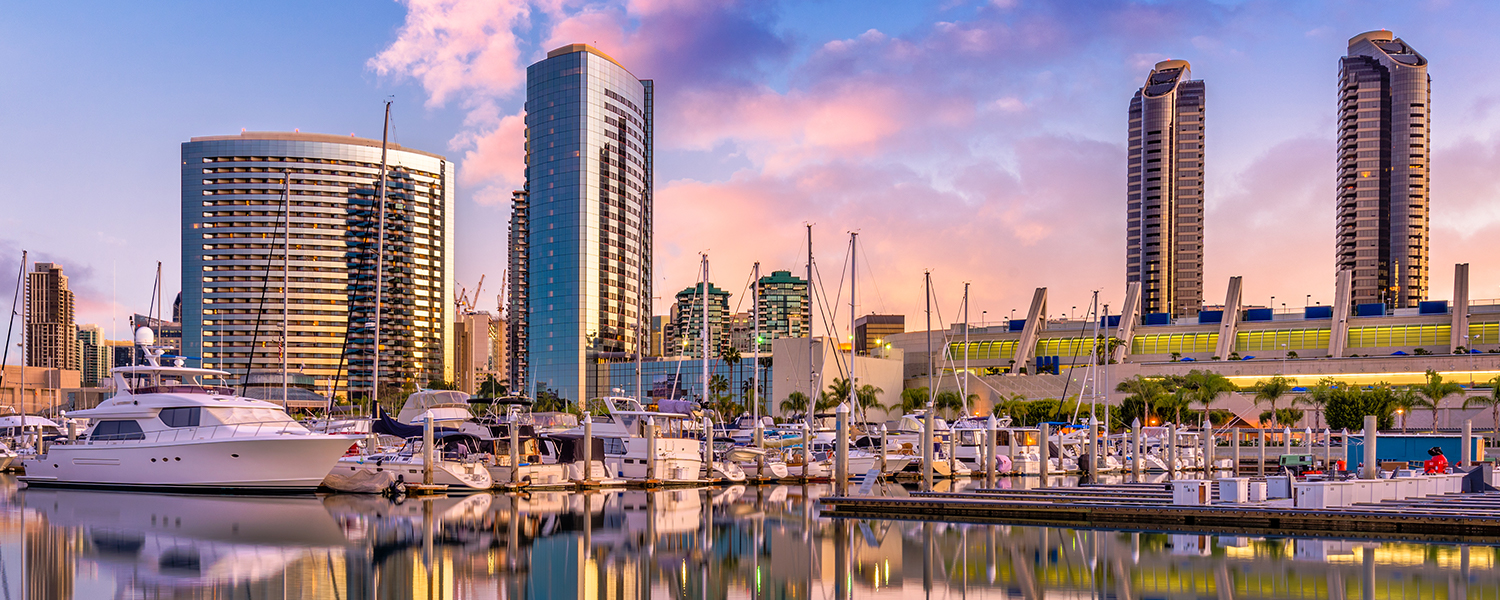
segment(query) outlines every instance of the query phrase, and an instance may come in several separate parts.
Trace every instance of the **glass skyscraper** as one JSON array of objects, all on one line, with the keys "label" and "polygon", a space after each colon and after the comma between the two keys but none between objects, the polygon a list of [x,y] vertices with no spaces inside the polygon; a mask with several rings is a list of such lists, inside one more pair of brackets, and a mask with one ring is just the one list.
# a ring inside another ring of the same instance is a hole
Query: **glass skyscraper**
[{"label": "glass skyscraper", "polygon": [[381,141],[324,134],[251,132],[230,136],[197,137],[182,145],[182,318],[184,355],[202,357],[203,366],[237,373],[280,370],[284,241],[283,178],[290,177],[290,258],[288,270],[288,368],[314,377],[320,393],[333,384],[340,394],[352,389],[358,397],[368,393],[373,360],[375,285],[382,280],[381,387],[454,380],[454,345],[453,164],[441,156],[388,144],[384,277],[375,276]]},{"label": "glass skyscraper", "polygon": [[1348,55],[1340,59],[1336,268],[1352,271],[1352,302],[1357,303],[1383,303],[1394,308],[1416,307],[1428,295],[1430,112],[1430,79],[1425,58],[1388,31],[1371,31],[1349,39]]},{"label": "glass skyscraper", "polygon": [[1143,313],[1169,313],[1175,316],[1195,316],[1203,304],[1204,144],[1206,89],[1203,81],[1190,80],[1190,64],[1182,59],[1158,62],[1130,103],[1129,116],[1127,234],[1127,282],[1141,282],[1141,309]]},{"label": "glass skyscraper", "polygon": [[528,67],[526,111],[526,189],[518,195],[512,223],[511,271],[524,280],[513,286],[512,319],[524,325],[525,336],[513,335],[512,386],[519,391],[545,388],[575,403],[610,393],[608,362],[631,359],[650,329],[641,319],[648,314],[651,295],[653,89],[651,80],[639,80],[623,66],[591,45],[575,44],[550,51],[546,59]]}]

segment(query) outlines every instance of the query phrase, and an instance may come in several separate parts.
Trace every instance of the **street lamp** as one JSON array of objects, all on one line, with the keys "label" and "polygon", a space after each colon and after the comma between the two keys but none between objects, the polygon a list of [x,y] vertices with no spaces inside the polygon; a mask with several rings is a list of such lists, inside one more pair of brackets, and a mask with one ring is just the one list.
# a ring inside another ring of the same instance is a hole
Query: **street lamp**
[{"label": "street lamp", "polygon": [[986,324],[987,311],[982,309],[981,314],[981,327],[984,327]]},{"label": "street lamp", "polygon": [[1274,295],[1270,297],[1270,303],[1269,307],[1273,309],[1274,311],[1275,303],[1275,297]]},{"label": "street lamp", "polygon": [[1310,294],[1307,294],[1306,297],[1305,304],[1305,308],[1311,305]]}]

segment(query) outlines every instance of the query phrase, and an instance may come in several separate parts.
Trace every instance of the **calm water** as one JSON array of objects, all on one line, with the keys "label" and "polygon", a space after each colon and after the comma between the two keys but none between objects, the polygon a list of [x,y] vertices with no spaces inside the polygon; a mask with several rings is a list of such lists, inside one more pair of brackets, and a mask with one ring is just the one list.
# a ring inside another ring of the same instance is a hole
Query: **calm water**
[{"label": "calm water", "polygon": [[4,507],[0,546],[0,598],[599,598],[1142,598],[1500,598],[1500,550],[1494,547],[1372,541],[1212,536],[1011,526],[823,519],[808,500],[826,493],[826,487],[776,486],[646,492],[491,494],[400,502],[368,497],[241,498],[18,489],[13,479],[0,479]]}]

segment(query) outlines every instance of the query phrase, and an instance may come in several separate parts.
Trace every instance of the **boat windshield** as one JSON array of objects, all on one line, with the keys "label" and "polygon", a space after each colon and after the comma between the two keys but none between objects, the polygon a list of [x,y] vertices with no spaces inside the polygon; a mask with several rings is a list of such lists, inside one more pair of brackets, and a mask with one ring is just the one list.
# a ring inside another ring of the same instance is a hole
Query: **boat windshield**
[{"label": "boat windshield", "polygon": [[206,409],[219,423],[227,425],[244,424],[280,423],[293,423],[293,419],[282,410],[274,408],[240,408],[213,407]]},{"label": "boat windshield", "polygon": [[164,373],[149,371],[138,372],[118,373],[118,377],[124,384],[129,392],[133,394],[169,393],[174,394],[201,394],[234,395],[233,389],[226,386],[206,383],[201,376],[189,373]]}]

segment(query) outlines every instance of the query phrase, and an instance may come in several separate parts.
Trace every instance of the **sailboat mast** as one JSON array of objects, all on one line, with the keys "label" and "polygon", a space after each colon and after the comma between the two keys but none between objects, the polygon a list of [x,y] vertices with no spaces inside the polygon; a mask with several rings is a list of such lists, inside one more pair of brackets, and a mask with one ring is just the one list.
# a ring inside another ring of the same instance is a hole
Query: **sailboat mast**
[{"label": "sailboat mast", "polygon": [[[11,333],[14,329],[19,301],[23,286],[30,284],[25,279],[25,271],[27,263],[28,252],[23,249],[18,271],[17,282],[13,298],[12,312],[8,323],[6,339],[4,348],[0,352],[0,384],[4,379],[4,367],[8,362]],[[21,380],[17,388],[18,392],[21,429],[24,435],[26,423],[25,388],[26,360],[25,343],[26,325],[23,313],[22,316],[22,335],[20,363],[21,367]]]},{"label": "sailboat mast", "polygon": [[850,333],[851,347],[848,377],[849,389],[849,400],[851,408],[859,407],[855,381],[855,363],[857,351],[855,344],[856,316],[856,285],[855,280],[857,273],[857,232],[851,232],[850,261],[851,270],[850,275],[851,288],[850,293],[850,320],[851,328]]},{"label": "sailboat mast", "polygon": [[924,271],[924,292],[926,307],[925,311],[926,317],[926,352],[928,359],[927,377],[929,394],[927,406],[929,413],[933,408],[934,391],[933,384],[933,376],[934,362],[932,350],[931,307],[931,282],[930,271]]},{"label": "sailboat mast", "polygon": [[386,100],[385,107],[377,197],[378,209],[378,230],[376,236],[377,259],[375,277],[375,307],[373,323],[373,355],[371,377],[370,405],[369,409],[372,419],[375,414],[375,406],[378,401],[383,291],[383,281],[384,235],[386,215],[387,169],[387,154],[389,123],[391,108],[391,100]]},{"label": "sailboat mast", "polygon": [[289,322],[288,297],[289,291],[290,219],[290,169],[285,169],[283,174],[284,184],[284,241],[282,303],[283,315],[281,348],[283,407],[286,407],[289,399],[287,378],[288,374]]},{"label": "sailboat mast", "polygon": [[965,282],[964,286],[963,305],[964,339],[963,377],[960,383],[960,393],[962,397],[961,401],[967,412],[968,404],[968,387],[970,375],[969,368],[969,295],[970,282]]},{"label": "sailboat mast", "polygon": [[813,323],[812,316],[814,300],[813,269],[813,248],[812,223],[807,223],[807,232],[808,250],[806,268],[807,285],[806,312],[806,325],[809,342],[809,391],[804,412],[804,418],[806,425],[803,446],[804,466],[806,462],[811,443],[811,437],[813,426],[813,412],[816,404],[815,399],[817,393],[816,378],[817,369],[814,365],[814,352],[817,343],[813,335]]},{"label": "sailboat mast", "polygon": [[755,262],[753,266],[752,281],[752,292],[753,306],[752,310],[753,330],[752,368],[751,415],[754,422],[759,423],[759,406],[760,402],[759,395],[760,391],[759,384],[759,349],[761,344],[759,333],[759,316],[760,296],[759,291],[760,269],[760,262]]}]

